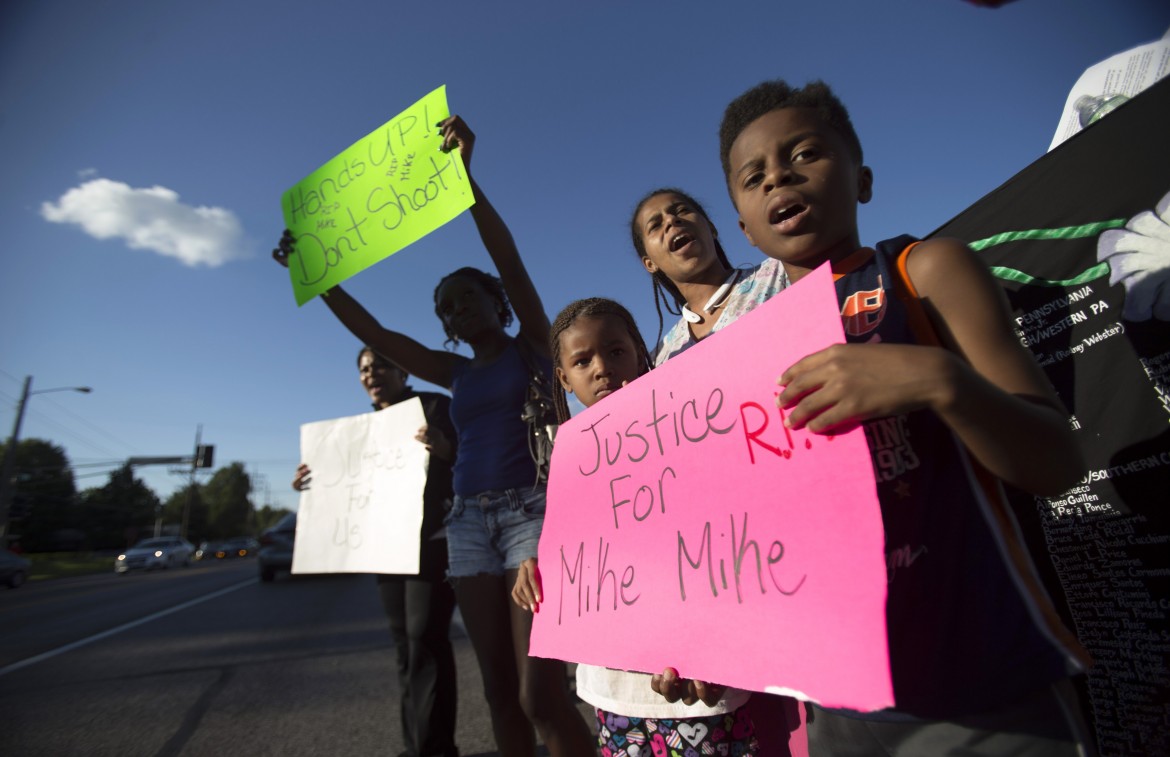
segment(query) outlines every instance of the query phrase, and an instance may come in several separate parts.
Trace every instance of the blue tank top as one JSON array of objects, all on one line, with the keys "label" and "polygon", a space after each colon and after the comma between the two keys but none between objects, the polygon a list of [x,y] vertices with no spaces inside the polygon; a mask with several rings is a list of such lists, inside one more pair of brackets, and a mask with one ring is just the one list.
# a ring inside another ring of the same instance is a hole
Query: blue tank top
[{"label": "blue tank top", "polygon": [[[492,363],[476,365],[468,362],[456,370],[452,385],[451,418],[458,434],[459,446],[454,468],[454,492],[461,496],[471,496],[484,491],[531,487],[536,479],[536,470],[527,442],[527,425],[520,419],[529,382],[526,366],[514,340]],[[551,375],[551,361],[538,357],[543,368]]]},{"label": "blue tank top", "polygon": [[[1040,585],[1021,576],[1023,548],[1015,528],[994,527],[988,496],[976,479],[967,454],[949,428],[932,411],[922,410],[865,423],[883,518],[888,576],[887,625],[896,712],[885,711],[896,720],[898,712],[926,718],[943,718],[983,711],[1064,677],[1075,666],[1073,654],[1057,639],[1069,640],[1067,629],[1053,625],[1047,595],[1033,595],[1024,589]],[[919,343],[910,325],[908,309],[895,295],[896,257],[912,239],[905,237],[880,244],[877,252],[835,282],[848,342]],[[859,716],[884,720],[881,713]]]}]

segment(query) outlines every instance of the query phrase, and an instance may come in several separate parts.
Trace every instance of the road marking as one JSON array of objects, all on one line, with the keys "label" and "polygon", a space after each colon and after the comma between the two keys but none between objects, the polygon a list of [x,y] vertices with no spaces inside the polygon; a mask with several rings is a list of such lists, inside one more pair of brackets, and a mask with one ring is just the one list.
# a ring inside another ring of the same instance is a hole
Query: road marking
[{"label": "road marking", "polygon": [[254,577],[239,583],[141,618],[35,656],[9,665],[0,669],[1,676],[111,636],[229,593],[244,587],[258,583],[260,578]]}]

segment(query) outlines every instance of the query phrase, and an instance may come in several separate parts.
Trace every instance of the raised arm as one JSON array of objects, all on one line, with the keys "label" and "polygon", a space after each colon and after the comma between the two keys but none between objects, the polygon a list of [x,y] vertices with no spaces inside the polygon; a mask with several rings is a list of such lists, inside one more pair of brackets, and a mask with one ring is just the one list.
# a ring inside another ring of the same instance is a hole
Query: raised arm
[{"label": "raised arm", "polygon": [[459,149],[472,186],[475,200],[471,213],[482,241],[492,259],[520,325],[520,333],[539,354],[549,356],[548,344],[550,324],[537,291],[523,263],[511,233],[472,175],[471,162],[475,136],[461,118],[455,115],[439,123],[444,150]]},{"label": "raised arm", "polygon": [[[452,353],[430,349],[403,334],[385,328],[362,306],[339,286],[335,286],[326,293],[321,298],[342,324],[358,339],[384,357],[399,365],[408,373],[428,382],[447,388],[451,386],[456,365],[467,358]],[[295,240],[287,229],[272,254],[276,261],[287,268],[289,255],[294,253]]]},{"label": "raised arm", "polygon": [[784,386],[777,403],[790,410],[788,426],[826,433],[867,420],[925,408],[933,409],[978,460],[1000,479],[1037,495],[1063,492],[1083,475],[1083,461],[1064,409],[1040,368],[1014,335],[1004,293],[972,251],[958,240],[936,239],[923,242],[910,253],[907,272],[946,349],[919,345],[867,344],[836,345],[802,359],[788,369],[778,381]]}]

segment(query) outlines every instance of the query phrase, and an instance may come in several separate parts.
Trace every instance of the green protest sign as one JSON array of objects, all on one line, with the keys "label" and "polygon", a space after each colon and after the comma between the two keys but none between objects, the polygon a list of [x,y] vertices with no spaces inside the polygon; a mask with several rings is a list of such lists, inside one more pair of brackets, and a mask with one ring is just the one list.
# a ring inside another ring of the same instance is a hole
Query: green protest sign
[{"label": "green protest sign", "polygon": [[440,152],[441,137],[434,125],[449,116],[445,86],[441,86],[322,166],[282,195],[283,220],[296,239],[294,254],[289,258],[289,272],[298,306],[433,231],[475,203],[471,186],[458,151]]}]

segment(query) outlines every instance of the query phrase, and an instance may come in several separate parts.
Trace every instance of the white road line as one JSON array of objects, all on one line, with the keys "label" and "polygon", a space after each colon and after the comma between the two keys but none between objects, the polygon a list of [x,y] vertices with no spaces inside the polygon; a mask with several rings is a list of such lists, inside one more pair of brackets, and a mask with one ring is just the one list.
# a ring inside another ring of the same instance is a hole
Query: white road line
[{"label": "white road line", "polygon": [[259,578],[255,577],[240,583],[152,614],[58,648],[9,665],[0,669],[0,677],[7,674],[102,639],[111,636],[201,603],[221,596],[250,585],[258,583]]}]

